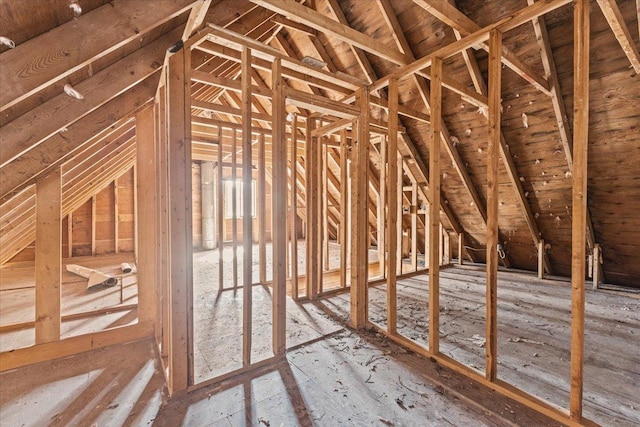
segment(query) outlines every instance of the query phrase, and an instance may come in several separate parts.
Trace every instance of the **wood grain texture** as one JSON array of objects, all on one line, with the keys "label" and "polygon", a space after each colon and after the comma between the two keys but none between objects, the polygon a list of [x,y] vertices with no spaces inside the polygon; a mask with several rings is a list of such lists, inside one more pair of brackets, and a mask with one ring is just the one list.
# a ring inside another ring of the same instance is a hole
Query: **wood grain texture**
[{"label": "wood grain texture", "polygon": [[185,11],[192,5],[192,0],[161,0],[150,9],[145,1],[131,1],[117,0],[81,16],[80,19],[69,21],[0,55],[0,80],[8,83],[0,95],[0,112],[48,85],[63,79],[69,74],[111,52]]},{"label": "wood grain texture", "polygon": [[61,314],[61,252],[62,235],[61,220],[61,172],[59,167],[36,184],[36,216],[35,220],[36,232],[36,258],[35,279],[36,285],[35,314],[36,318],[35,327],[36,345],[60,340]]}]

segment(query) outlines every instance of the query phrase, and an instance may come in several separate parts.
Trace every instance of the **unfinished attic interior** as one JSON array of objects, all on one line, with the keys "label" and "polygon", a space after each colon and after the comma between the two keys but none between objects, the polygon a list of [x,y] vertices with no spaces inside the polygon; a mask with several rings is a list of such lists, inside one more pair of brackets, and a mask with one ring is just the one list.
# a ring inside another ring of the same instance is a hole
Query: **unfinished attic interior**
[{"label": "unfinished attic interior", "polygon": [[0,425],[332,426],[343,425],[640,426],[640,0],[28,0],[0,1]]}]

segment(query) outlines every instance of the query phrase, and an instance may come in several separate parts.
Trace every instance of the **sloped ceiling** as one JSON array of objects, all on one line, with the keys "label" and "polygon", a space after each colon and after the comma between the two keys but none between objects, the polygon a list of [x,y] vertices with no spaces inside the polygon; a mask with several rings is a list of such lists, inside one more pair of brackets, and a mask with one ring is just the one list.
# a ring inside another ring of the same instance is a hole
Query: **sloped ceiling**
[{"label": "sloped ceiling", "polygon": [[[506,67],[503,76],[503,124],[505,159],[501,162],[499,221],[500,235],[510,267],[536,270],[536,234],[545,240],[549,267],[554,274],[569,276],[571,255],[571,159],[570,154],[573,98],[572,9],[570,3],[544,16],[539,22],[526,24],[505,34],[504,44],[527,71],[544,79],[549,86],[547,94]],[[589,133],[589,211],[594,242],[602,245],[606,281],[640,288],[640,87],[640,79],[595,0],[591,12],[591,121]],[[480,262],[487,228],[483,213],[486,202],[486,120],[475,105],[451,90],[445,90],[443,109],[447,134],[441,152],[443,197],[456,225],[444,224],[450,229],[461,228]],[[312,56],[327,63],[327,69],[346,73],[366,81],[372,81],[397,69],[397,64],[352,46],[330,33],[289,24],[300,20],[295,16],[282,16],[247,0],[213,0],[204,20],[267,43],[294,57]],[[419,58],[457,38],[446,16],[437,17],[427,11],[429,4],[444,8],[444,0],[306,0],[303,5],[374,39],[380,48]],[[109,67],[175,30],[178,34],[187,18],[188,8],[199,2],[159,2],[158,9],[164,12],[142,33],[115,50],[59,78],[8,107],[1,105],[2,147],[9,139],[30,137],[16,123],[44,104],[60,108],[66,103],[53,104],[67,82],[80,87]],[[104,7],[123,8],[124,1],[79,1],[84,14],[75,21],[66,1],[0,2],[0,35],[12,38],[18,45],[14,51],[0,50],[0,66],[29,40],[45,40],[48,30],[73,27]],[[70,149],[42,163],[20,162],[20,156],[2,154],[2,202],[7,201],[58,160],[68,161]],[[459,29],[463,36],[470,25],[485,26],[527,6],[528,0],[458,0],[455,5],[465,17]],[[469,91],[482,93],[486,76],[486,52],[470,49],[465,57],[459,54],[445,61],[445,76]],[[111,99],[132,89],[125,88],[95,103],[96,107],[40,119],[48,121],[64,117],[53,125],[47,123],[48,134],[15,152],[25,157],[49,138],[63,138],[61,130],[104,108]],[[404,156],[418,155],[417,164],[428,164],[427,124],[403,117],[401,125],[406,128]],[[400,87],[400,104],[428,114],[428,80],[402,79]],[[239,68],[207,55],[193,55],[193,68],[235,79]],[[602,1],[617,3],[636,52],[640,44],[638,14],[634,1]],[[234,96],[193,83],[194,98],[234,107]],[[104,115],[109,118],[96,134],[132,112],[115,109]],[[270,104],[255,104],[255,111],[270,114]],[[14,84],[14,77],[3,74],[1,85]],[[76,147],[91,138],[83,133]],[[29,121],[32,128],[40,126],[37,117]],[[26,176],[11,180],[7,178],[19,172]],[[544,40],[548,38],[549,51],[544,52]],[[372,164],[377,166],[377,157],[372,153]],[[322,93],[337,100],[338,94]],[[230,116],[218,115],[225,120],[232,120]]]}]

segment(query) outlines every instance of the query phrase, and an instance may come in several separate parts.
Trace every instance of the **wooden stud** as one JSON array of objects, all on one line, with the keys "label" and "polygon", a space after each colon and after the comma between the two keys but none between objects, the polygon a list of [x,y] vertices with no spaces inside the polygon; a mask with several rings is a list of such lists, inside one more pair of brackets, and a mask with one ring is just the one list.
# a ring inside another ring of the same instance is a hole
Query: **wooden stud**
[{"label": "wooden stud", "polygon": [[403,161],[401,156],[397,156],[396,163],[397,163],[398,177],[396,185],[397,207],[397,220],[396,224],[397,228],[396,235],[397,240],[396,247],[397,254],[396,259],[396,270],[398,275],[402,275],[403,273],[404,238],[404,210],[403,206],[404,198],[403,181],[404,183],[403,172]]},{"label": "wooden stud", "polygon": [[417,231],[418,221],[417,209],[418,199],[418,195],[417,182],[413,180],[412,184],[411,197],[411,205],[410,209],[411,217],[411,269],[417,272],[418,266]]},{"label": "wooden stud", "polygon": [[156,319],[157,307],[157,301],[156,286],[159,281],[156,249],[158,244],[156,230],[158,226],[157,212],[155,207],[157,202],[156,163],[155,125],[154,118],[155,114],[153,106],[149,106],[136,114],[136,154],[138,175],[136,184],[138,188],[137,195],[139,199],[138,206],[140,216],[145,220],[138,223],[140,239],[142,243],[139,248],[138,267],[138,316],[140,322],[152,321]]},{"label": "wooden stud", "polygon": [[545,251],[545,247],[544,249],[545,244],[544,239],[540,239],[537,246],[538,254],[538,278],[540,279],[544,279],[545,267],[544,269]]},{"label": "wooden stud", "polygon": [[457,253],[458,259],[458,265],[463,265],[464,263],[464,234],[462,233],[458,233],[458,255]]},{"label": "wooden stud", "polygon": [[281,74],[282,68],[280,59],[275,59],[272,68],[272,79],[273,101],[272,106],[274,119],[273,126],[272,149],[272,236],[273,258],[273,288],[272,292],[273,310],[273,351],[275,356],[284,356],[286,348],[286,267],[285,263],[286,241],[286,227],[284,223],[287,209],[286,166],[285,102],[283,90],[283,82]]},{"label": "wooden stud", "polygon": [[113,205],[114,213],[114,253],[119,253],[119,207],[118,209],[119,204],[118,183],[118,177],[113,182],[113,191],[114,207]]},{"label": "wooden stud", "polygon": [[252,183],[253,177],[252,156],[251,121],[252,112],[251,101],[251,49],[245,48],[242,52],[242,70],[241,75],[242,89],[242,110],[243,114],[242,121],[242,178],[243,217],[242,221],[243,227],[243,307],[243,366],[251,365],[252,327],[252,259],[253,229],[252,210],[253,204]]},{"label": "wooden stud", "polygon": [[266,214],[266,163],[265,142],[265,138],[264,134],[260,134],[259,139],[258,170],[257,191],[258,224],[259,232],[259,267],[260,283],[265,284],[267,281],[266,269],[267,265],[266,248],[266,229],[267,225]]},{"label": "wooden stud", "polygon": [[597,290],[601,281],[601,244],[594,244],[593,253],[593,290]]},{"label": "wooden stud", "polygon": [[215,186],[215,163],[211,161],[204,161],[200,163],[201,176],[200,174],[201,194],[201,222],[202,244],[202,248],[209,251],[215,247],[216,235],[215,237],[216,224],[214,212],[215,212],[214,190]]},{"label": "wooden stud", "polygon": [[138,204],[137,185],[138,175],[137,168],[134,162],[132,166],[133,180],[134,185],[133,188],[133,201],[134,219],[133,223],[134,229],[133,237],[134,241],[134,254],[136,261],[138,258],[139,245],[138,226],[139,222],[138,209]]},{"label": "wooden stud", "polygon": [[298,248],[297,226],[298,222],[297,199],[298,198],[297,189],[298,184],[297,177],[297,147],[298,119],[295,113],[293,119],[291,133],[292,134],[290,147],[291,167],[291,228],[290,232],[291,244],[291,277],[292,297],[298,299]]},{"label": "wooden stud", "polygon": [[348,154],[346,130],[342,129],[340,132],[340,209],[341,213],[340,228],[340,283],[343,288],[347,286],[348,268],[348,251],[349,235],[348,218],[349,214],[348,205],[348,193],[349,189],[348,182]]},{"label": "wooden stud", "polygon": [[321,149],[321,158],[320,160],[322,173],[321,176],[320,187],[322,191],[321,216],[322,220],[322,232],[323,252],[322,254],[324,271],[328,271],[330,262],[329,255],[329,217],[328,198],[329,194],[328,183],[328,164],[327,147],[324,143]]},{"label": "wooden stud", "polygon": [[67,233],[68,251],[67,256],[68,254],[68,258],[73,258],[73,214],[74,213],[70,212],[67,216]]},{"label": "wooden stud", "polygon": [[388,196],[387,223],[388,264],[387,275],[387,332],[394,335],[397,331],[397,277],[398,241],[398,222],[402,218],[398,216],[399,210],[398,183],[399,179],[398,150],[398,117],[397,108],[399,100],[398,85],[398,80],[394,79],[390,81],[388,94],[389,104],[389,127],[386,162],[388,166],[387,187]]},{"label": "wooden stud", "polygon": [[351,240],[351,322],[353,327],[357,329],[364,327],[368,319],[368,301],[367,297],[368,289],[368,275],[369,223],[368,219],[369,203],[368,187],[369,183],[369,121],[370,117],[369,104],[369,90],[366,88],[357,90],[356,99],[356,105],[361,113],[357,123],[357,142],[353,145],[351,179],[352,234]]},{"label": "wooden stud", "polygon": [[312,299],[317,296],[317,285],[316,280],[317,274],[316,269],[317,267],[314,254],[316,252],[310,248],[317,248],[316,239],[316,223],[317,217],[315,197],[315,176],[316,170],[314,162],[314,152],[316,148],[316,140],[312,136],[312,132],[316,126],[316,120],[313,118],[308,118],[305,145],[305,196],[306,212],[305,211],[306,224],[306,294],[308,298]]},{"label": "wooden stud", "polygon": [[35,306],[35,344],[42,344],[60,340],[61,316],[61,248],[62,236],[61,213],[61,172],[59,166],[50,174],[36,183],[36,234],[35,257],[35,293],[36,297]]},{"label": "wooden stud", "polygon": [[222,142],[221,141],[222,129],[218,128],[217,164],[216,199],[216,218],[217,236],[218,258],[218,290],[221,291],[224,287],[224,258],[223,254],[225,237],[224,234],[224,225],[225,221],[224,214],[224,205],[223,168],[222,164],[223,154]]},{"label": "wooden stud", "polygon": [[322,295],[323,289],[324,267],[323,263],[324,259],[324,224],[325,220],[324,215],[324,193],[325,181],[323,178],[323,167],[324,153],[322,141],[327,138],[320,137],[315,140],[314,159],[314,168],[316,172],[314,175],[316,180],[315,185],[315,211],[317,215],[315,218],[316,226],[316,239],[317,245],[314,251],[317,265],[316,276],[315,280],[317,284],[317,293]]},{"label": "wooden stud", "polygon": [[97,211],[97,198],[95,194],[91,198],[91,253],[94,257],[96,254],[96,233]]},{"label": "wooden stud", "polygon": [[427,203],[424,214],[425,216],[424,220],[425,228],[424,232],[425,246],[424,255],[425,253],[425,266],[424,264],[425,269],[428,269],[430,264],[430,224],[430,203]]},{"label": "wooden stud", "polygon": [[430,185],[429,192],[430,203],[429,216],[429,324],[429,351],[433,354],[439,353],[439,279],[440,261],[439,257],[440,197],[440,137],[442,125],[442,87],[441,83],[442,69],[442,59],[435,56],[432,60],[431,101],[431,113],[432,121],[430,127],[429,138],[429,181]]},{"label": "wooden stud", "polygon": [[488,120],[489,132],[487,170],[487,226],[486,269],[486,377],[492,382],[497,378],[497,284],[498,278],[497,273],[499,258],[497,248],[499,239],[498,234],[498,165],[500,145],[501,123],[501,75],[502,35],[499,31],[495,30],[490,33],[489,48],[489,103]]},{"label": "wooden stud", "polygon": [[585,276],[587,205],[587,174],[589,115],[589,88],[590,9],[588,0],[576,0],[574,7],[574,122],[573,161],[572,222],[572,265],[571,274],[572,294],[571,317],[571,363],[570,414],[571,418],[578,421],[582,420],[583,394],[584,328],[585,312]]},{"label": "wooden stud", "polygon": [[440,266],[444,265],[444,258],[445,260],[444,253],[444,228],[441,221],[439,224],[439,264]]},{"label": "wooden stud", "polygon": [[168,167],[169,238],[170,244],[169,255],[170,265],[169,314],[170,318],[169,341],[169,388],[171,394],[185,390],[192,380],[192,347],[193,341],[190,336],[192,318],[192,239],[191,224],[192,220],[190,114],[190,82],[189,75],[190,67],[189,50],[182,49],[169,58],[167,87]]},{"label": "wooden stud", "polygon": [[380,137],[379,168],[380,172],[379,181],[379,186],[377,210],[377,237],[376,235],[379,266],[380,277],[385,278],[386,276],[386,240],[386,226],[387,220],[386,216],[387,196],[387,144],[386,140],[387,137]]},{"label": "wooden stud", "polygon": [[238,260],[237,253],[238,239],[237,196],[237,132],[235,128],[233,130],[233,135],[231,153],[231,161],[232,165],[231,170],[231,178],[232,184],[230,185],[231,191],[232,216],[231,220],[232,224],[232,263],[233,285],[234,291],[238,286]]}]

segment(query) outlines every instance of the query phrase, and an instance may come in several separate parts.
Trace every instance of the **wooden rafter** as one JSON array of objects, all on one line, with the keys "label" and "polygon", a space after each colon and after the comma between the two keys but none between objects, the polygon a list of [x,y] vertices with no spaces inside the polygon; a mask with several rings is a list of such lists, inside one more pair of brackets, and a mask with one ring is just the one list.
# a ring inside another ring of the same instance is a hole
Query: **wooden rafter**
[{"label": "wooden rafter", "polygon": [[[538,227],[530,205],[528,202],[513,159],[507,148],[508,145],[504,136],[504,132],[500,132],[500,156],[504,161],[503,163],[510,181],[515,190],[518,203],[522,210],[534,244],[538,247],[541,239]],[[468,69],[475,88],[479,92],[488,95],[488,88],[478,64],[474,51],[470,48],[462,51],[463,58]],[[552,274],[552,269],[546,252],[544,255],[544,267],[548,274]],[[454,30],[456,38],[460,39],[462,35],[456,30]]]},{"label": "wooden rafter", "polygon": [[[474,205],[486,226],[487,218],[486,208],[479,195],[457,150],[452,142],[450,133],[443,119],[440,128],[440,139],[444,145],[455,169],[460,177],[465,188],[472,198]],[[387,23],[393,34],[399,46],[413,61],[415,58],[413,50],[402,30],[389,1],[390,0],[377,0],[379,5]],[[412,77],[420,95],[428,110],[431,110],[430,92],[428,87],[424,78],[414,74]],[[486,93],[481,95],[486,97]]]},{"label": "wooden rafter", "polygon": [[[541,16],[532,18],[532,22],[541,54],[542,63],[546,74],[549,76],[549,80],[551,87],[551,99],[558,128],[569,171],[573,173],[573,162],[572,145],[573,137],[571,132],[571,128],[565,107],[556,67],[544,18],[545,17]],[[589,247],[593,247],[595,240],[591,218],[589,212],[587,212],[587,242]],[[535,0],[527,0],[530,6],[534,4]]]},{"label": "wooden rafter", "polygon": [[[413,2],[443,22],[461,33],[465,36],[480,30],[480,26],[474,22],[446,0],[413,0]],[[519,59],[513,52],[503,47],[502,60],[504,64],[544,93],[549,94],[549,84],[547,80],[531,67],[523,63]],[[487,43],[481,43],[482,47],[486,50],[488,49]]]},{"label": "wooden rafter", "polygon": [[75,87],[86,98],[81,101],[73,98],[63,93],[42,104],[4,126],[0,130],[0,139],[4,142],[3,148],[0,152],[0,166],[4,166],[9,162],[28,151],[56,133],[63,131],[70,125],[105,104],[112,99],[156,72],[164,58],[166,49],[174,43],[176,34],[179,30],[174,31],[158,39],[147,46],[138,50],[80,83]]},{"label": "wooden rafter", "polygon": [[636,73],[640,74],[640,55],[622,14],[615,0],[597,0],[598,3],[615,36],[630,62]]},{"label": "wooden rafter", "polygon": [[[0,59],[0,78],[3,82],[3,89],[0,95],[0,112],[4,111],[36,93],[46,87],[61,81],[74,72],[91,63],[113,52],[130,42],[140,38],[152,29],[166,22],[187,10],[194,5],[194,0],[158,0],[151,9],[145,0],[116,1],[101,7],[24,43],[4,53]],[[22,72],[36,67],[38,72]]]}]

